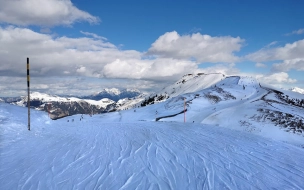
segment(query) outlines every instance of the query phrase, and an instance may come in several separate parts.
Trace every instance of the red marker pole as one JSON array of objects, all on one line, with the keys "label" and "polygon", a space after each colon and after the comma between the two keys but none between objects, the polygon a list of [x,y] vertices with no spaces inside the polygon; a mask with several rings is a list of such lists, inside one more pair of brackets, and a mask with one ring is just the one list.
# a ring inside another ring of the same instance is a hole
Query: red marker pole
[{"label": "red marker pole", "polygon": [[52,103],[47,103],[48,114],[49,118],[51,118],[50,113],[50,111]]}]

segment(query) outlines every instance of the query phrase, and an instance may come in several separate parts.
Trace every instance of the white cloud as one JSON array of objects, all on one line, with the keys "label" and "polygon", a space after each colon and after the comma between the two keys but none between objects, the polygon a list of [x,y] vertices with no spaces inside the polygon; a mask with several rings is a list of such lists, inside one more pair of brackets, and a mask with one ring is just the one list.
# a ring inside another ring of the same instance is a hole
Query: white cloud
[{"label": "white cloud", "polygon": [[[16,78],[26,76],[26,57],[30,57],[30,68],[31,82],[36,83],[33,87],[48,88],[42,84],[47,84],[52,90],[52,94],[61,93],[74,92],[78,89],[72,87],[72,83],[64,78],[83,77],[100,78],[107,77],[107,81],[113,78],[125,78],[131,80],[141,88],[155,87],[156,83],[171,82],[177,80],[186,72],[193,72],[197,67],[197,63],[192,61],[174,59],[170,58],[147,58],[140,52],[132,50],[121,50],[111,43],[104,40],[104,38],[96,38],[89,34],[94,38],[86,37],[75,38],[61,37],[53,37],[52,35],[39,33],[26,28],[9,26],[4,28],[0,27],[0,77]],[[8,80],[0,80],[0,86],[5,89],[0,93],[23,92],[24,86],[14,85],[18,90],[10,88],[12,83],[7,83]],[[57,85],[50,84],[48,79],[53,77],[64,80],[60,82],[56,81]],[[145,87],[134,81],[135,79],[139,81],[150,80]],[[86,88],[84,90],[90,91],[90,89]],[[124,86],[133,86],[127,84]]]},{"label": "white cloud", "polygon": [[270,48],[270,47],[275,45],[279,42],[276,41],[274,41],[270,43],[265,46],[265,48]]},{"label": "white cloud", "polygon": [[86,67],[82,66],[76,70],[76,72],[81,73],[85,73],[86,71]]},{"label": "white cloud", "polygon": [[197,72],[204,73],[221,73],[225,75],[239,75],[241,74],[239,70],[237,68],[236,69],[232,63],[232,65],[222,64],[216,64],[216,65],[209,67],[205,68],[201,68],[197,69]]},{"label": "white cloud", "polygon": [[[41,92],[50,94],[65,95],[74,95],[80,96],[93,94],[105,88],[121,88],[138,89],[144,92],[149,91],[156,91],[172,83],[170,80],[167,85],[165,82],[153,81],[149,80],[125,79],[104,79],[100,78],[78,77],[42,77],[31,77],[31,92]],[[5,97],[26,96],[27,94],[26,77],[9,77],[0,75],[0,97]]]},{"label": "white cloud", "polygon": [[54,38],[48,34],[43,34],[35,32],[29,29],[14,27],[0,28],[0,71],[2,71],[4,75],[23,75],[24,71],[23,70],[26,57],[30,57],[31,74],[36,75],[42,75],[55,76],[66,75],[68,71],[72,75],[77,75],[77,69],[81,66],[85,66],[87,70],[92,72],[90,73],[85,72],[93,76],[102,72],[103,66],[110,62],[114,61],[118,57],[124,59],[129,59],[131,58],[140,59],[141,53],[134,51],[120,51],[112,44],[99,39],[83,38],[74,38],[62,37]]},{"label": "white cloud", "polygon": [[13,27],[0,28],[0,42],[2,45],[0,48],[0,59],[4,64],[0,64],[0,70],[7,75],[22,75],[24,66],[26,57],[30,57],[31,75],[36,76],[78,76],[80,75],[92,77],[124,78],[143,79],[148,79],[157,80],[162,77],[172,79],[178,75],[183,75],[185,72],[192,71],[197,68],[197,64],[193,61],[181,60],[168,58],[142,59],[142,53],[134,50],[120,50],[114,45],[101,39],[96,39],[84,37],[82,38],[74,38],[62,37],[54,38],[50,35],[37,33],[29,29]]},{"label": "white cloud", "polygon": [[[264,48],[254,53],[247,55],[246,58],[252,61],[263,62],[271,61],[275,61],[279,60],[283,62],[279,63],[274,63],[272,66],[272,70],[275,72],[287,72],[292,69],[299,71],[304,71],[304,52],[303,54],[304,46],[304,39],[292,43],[286,44],[286,45],[282,47],[270,48]],[[264,66],[257,62],[256,67],[259,67]]]},{"label": "white cloud", "polygon": [[275,73],[268,75],[256,75],[256,77],[257,79],[265,84],[270,84],[275,86],[279,86],[283,84],[290,83],[294,83],[298,80],[289,78],[289,77],[288,73],[284,72],[278,72],[280,73]]},{"label": "white cloud", "polygon": [[108,38],[103,37],[93,33],[86,32],[80,31],[81,33],[87,36],[91,36],[96,39],[108,40],[106,39]]},{"label": "white cloud", "polygon": [[288,35],[287,36],[296,34],[297,35],[304,34],[304,28],[298,30],[296,30],[290,33],[284,35]]},{"label": "white cloud", "polygon": [[145,79],[162,80],[170,78],[172,80],[176,79],[183,74],[188,72],[192,73],[197,67],[196,63],[189,61],[179,60],[167,58],[161,58],[153,60],[122,60],[118,59],[104,66],[104,74],[106,77],[117,78],[126,78]]},{"label": "white cloud", "polygon": [[222,62],[229,63],[238,61],[239,57],[236,56],[232,53],[239,51],[241,47],[244,40],[238,37],[234,38],[229,36],[218,37],[214,37],[207,35],[203,35],[199,33],[194,34],[190,35],[185,35],[181,36],[175,31],[171,32],[168,32],[161,36],[154,42],[146,54],[151,55],[156,55],[162,57],[178,59],[195,59],[199,62],[214,62],[212,63]]},{"label": "white cloud", "polygon": [[268,66],[262,63],[256,63],[255,66],[259,68],[264,68]]},{"label": "white cloud", "polygon": [[[87,94],[95,92],[106,87],[120,87],[137,88],[147,90],[157,90],[160,86],[164,87],[165,84],[171,83],[178,79],[186,73],[205,72],[203,73],[220,72],[227,75],[239,75],[240,71],[235,68],[233,63],[229,64],[218,64],[212,67],[198,69],[198,62],[185,59],[161,57],[154,56],[148,57],[141,52],[133,50],[121,50],[116,46],[107,41],[102,37],[92,33],[83,32],[87,37],[74,38],[62,37],[55,37],[49,34],[40,33],[24,28],[9,26],[4,28],[0,27],[0,85],[1,95],[5,93],[10,96],[20,93],[26,92],[25,78],[26,74],[26,57],[30,57],[30,68],[31,80],[33,91],[41,91],[53,94]],[[262,76],[263,80],[272,82],[273,84],[292,83],[296,80],[290,79],[287,73],[280,74],[269,76]]]},{"label": "white cloud", "polygon": [[304,40],[300,40],[291,44],[287,44],[283,47],[274,48],[266,49],[262,49],[254,53],[247,55],[246,58],[252,61],[263,62],[267,61],[282,60],[288,60],[293,59],[304,58],[303,50],[304,48]]},{"label": "white cloud", "polygon": [[0,22],[23,26],[33,25],[46,26],[65,25],[69,26],[78,21],[85,21],[94,24],[101,22],[99,18],[92,15],[75,7],[70,0],[0,0]]},{"label": "white cloud", "polygon": [[304,71],[304,59],[293,59],[289,60],[285,60],[285,61],[281,63],[273,64],[273,69],[276,71],[284,71],[286,72],[292,69],[298,70],[300,71]]}]

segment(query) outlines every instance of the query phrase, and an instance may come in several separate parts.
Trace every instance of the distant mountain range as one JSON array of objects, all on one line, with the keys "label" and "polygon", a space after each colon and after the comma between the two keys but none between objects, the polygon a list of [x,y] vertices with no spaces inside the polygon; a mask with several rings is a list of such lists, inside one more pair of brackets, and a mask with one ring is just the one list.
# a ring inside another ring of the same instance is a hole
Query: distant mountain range
[{"label": "distant mountain range", "polygon": [[107,98],[112,100],[116,102],[121,99],[128,98],[133,98],[141,94],[142,93],[138,90],[134,89],[126,89],[120,90],[116,88],[112,88],[110,89],[106,88],[101,91],[92,95],[80,97],[83,99],[100,100],[104,98]]},{"label": "distant mountain range", "polygon": [[[97,114],[106,112],[115,111],[119,105],[115,103],[120,99],[127,100],[135,97],[141,94],[140,91],[127,89],[123,90],[113,88],[111,89],[105,89],[95,94],[90,96],[78,97],[63,97],[55,95],[51,95],[37,92],[32,92],[30,96],[31,101],[30,106],[38,110],[42,110],[50,113],[50,117],[53,119],[56,119],[71,115],[78,114]],[[0,102],[4,102],[20,106],[27,106],[27,102],[28,98],[26,95],[22,97],[14,97],[4,98],[0,99]]]},{"label": "distant mountain range", "polygon": [[[93,114],[107,112],[115,108],[115,101],[111,100],[107,98],[104,98],[98,101],[86,99],[82,99],[73,97],[62,97],[54,95],[50,95],[42,93],[37,92],[33,92],[30,96],[31,101],[30,106],[38,110],[42,110],[50,113],[50,117],[53,119],[61,118],[69,115],[80,114]],[[28,97],[24,96],[19,98],[13,99],[15,101],[7,102],[19,106],[27,106]]]}]

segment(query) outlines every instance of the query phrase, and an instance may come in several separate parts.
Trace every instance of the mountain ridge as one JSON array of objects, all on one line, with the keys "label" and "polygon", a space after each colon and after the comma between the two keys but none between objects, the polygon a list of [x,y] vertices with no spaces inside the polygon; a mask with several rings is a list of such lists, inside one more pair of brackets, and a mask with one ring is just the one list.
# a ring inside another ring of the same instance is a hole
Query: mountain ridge
[{"label": "mountain ridge", "polygon": [[101,91],[95,93],[91,95],[81,97],[82,99],[86,99],[99,100],[103,98],[108,98],[116,102],[121,99],[128,98],[132,98],[137,96],[141,94],[141,93],[139,90],[135,89],[124,89],[120,90],[116,88],[106,88]]},{"label": "mountain ridge", "polygon": [[290,89],[291,91],[296,92],[302,94],[304,94],[304,89],[298,88],[299,87],[294,87]]},{"label": "mountain ridge", "polygon": [[[177,122],[183,122],[183,121],[196,123],[212,125],[243,131],[271,138],[277,138],[283,141],[288,141],[297,144],[302,147],[304,147],[302,143],[304,136],[304,95],[287,90],[278,89],[259,82],[254,77],[238,76],[226,76],[218,77],[217,80],[210,79],[208,75],[201,77],[197,77],[197,75],[187,75],[172,85],[163,89],[160,93],[152,94],[141,101],[135,100],[129,100],[124,109],[120,109],[122,114],[125,112],[134,119],[146,121]],[[145,112],[144,117],[136,117],[136,114],[132,114],[125,109],[137,112]],[[208,84],[197,88],[199,80],[203,80],[203,83]],[[181,87],[179,91],[173,89]]]}]

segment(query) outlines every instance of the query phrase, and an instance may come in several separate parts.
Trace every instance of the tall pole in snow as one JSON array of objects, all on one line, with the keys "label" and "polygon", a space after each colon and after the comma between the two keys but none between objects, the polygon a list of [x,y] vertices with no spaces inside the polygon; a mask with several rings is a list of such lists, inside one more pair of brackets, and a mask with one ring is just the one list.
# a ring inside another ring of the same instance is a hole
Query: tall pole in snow
[{"label": "tall pole in snow", "polygon": [[186,121],[186,98],[184,98],[184,124]]},{"label": "tall pole in snow", "polygon": [[28,109],[28,129],[30,132],[30,82],[29,67],[29,58],[27,58],[27,81],[28,95],[28,99],[27,103]]}]

